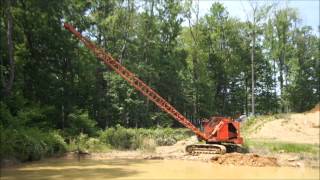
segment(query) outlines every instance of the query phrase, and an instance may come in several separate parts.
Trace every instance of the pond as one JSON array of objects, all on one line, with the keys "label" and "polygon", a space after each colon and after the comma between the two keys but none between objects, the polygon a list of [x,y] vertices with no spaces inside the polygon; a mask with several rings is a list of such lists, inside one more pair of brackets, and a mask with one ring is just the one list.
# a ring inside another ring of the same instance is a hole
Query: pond
[{"label": "pond", "polygon": [[15,167],[5,168],[1,169],[1,180],[20,179],[28,180],[35,179],[77,179],[82,180],[95,179],[259,179],[319,179],[319,169],[303,168],[281,167],[244,167],[220,166],[205,162],[180,160],[130,160],[126,159],[108,160],[85,160],[51,159],[47,159],[42,161],[23,164]]}]

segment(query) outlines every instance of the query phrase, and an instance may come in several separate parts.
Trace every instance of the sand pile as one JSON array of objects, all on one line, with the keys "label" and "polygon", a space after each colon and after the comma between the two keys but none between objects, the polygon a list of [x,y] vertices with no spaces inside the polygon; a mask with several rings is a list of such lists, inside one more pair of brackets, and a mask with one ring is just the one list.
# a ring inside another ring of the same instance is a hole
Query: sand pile
[{"label": "sand pile", "polygon": [[318,103],[314,108],[309,111],[308,112],[308,113],[312,113],[319,112],[320,110],[320,103]]},{"label": "sand pile", "polygon": [[317,104],[313,109],[304,113],[298,113],[282,114],[282,117],[274,120],[258,123],[250,129],[251,133],[246,136],[246,138],[261,139],[268,139],[287,142],[296,143],[319,144],[320,130],[319,131],[320,125],[320,104]]}]

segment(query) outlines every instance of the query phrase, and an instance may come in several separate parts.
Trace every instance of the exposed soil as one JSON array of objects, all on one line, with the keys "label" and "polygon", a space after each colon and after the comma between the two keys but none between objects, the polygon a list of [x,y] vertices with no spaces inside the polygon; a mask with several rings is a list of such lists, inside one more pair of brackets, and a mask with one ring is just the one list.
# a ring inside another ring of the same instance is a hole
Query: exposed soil
[{"label": "exposed soil", "polygon": [[[185,145],[193,144],[197,142],[196,135],[186,140],[178,141],[175,145],[169,146],[158,146],[154,152],[140,151],[113,151],[105,153],[92,153],[89,155],[84,155],[78,158],[85,158],[98,160],[113,159],[143,159],[154,160],[173,159],[195,161],[199,161],[210,162],[221,165],[246,166],[255,166],[259,167],[266,166],[279,166],[283,165],[288,166],[288,164],[279,164],[276,157],[270,157],[254,154],[250,154],[230,153],[222,155],[202,154],[196,156],[187,154],[185,151]],[[77,158],[78,154],[70,153],[64,158]]]},{"label": "exposed soil", "polygon": [[320,104],[319,104],[311,110],[304,113],[287,114],[283,115],[283,118],[275,119],[270,121],[257,123],[257,124],[250,128],[249,133],[246,138],[261,139],[266,139],[278,141],[282,141],[294,143],[319,144],[320,142],[320,111]]},{"label": "exposed soil", "polygon": [[[262,151],[255,150],[250,153],[245,154],[235,153],[230,153],[222,155],[218,155],[202,154],[196,156],[187,154],[185,151],[185,147],[188,145],[197,143],[197,139],[196,136],[191,137],[191,138],[177,142],[175,145],[169,146],[157,146],[154,152],[146,151],[121,151],[115,150],[110,152],[104,153],[92,153],[89,155],[85,155],[80,158],[86,158],[98,160],[113,159],[143,159],[154,160],[173,159],[193,161],[201,161],[214,163],[218,165],[245,166],[253,166],[257,167],[270,166],[279,166],[302,167],[308,167],[319,168],[319,159],[313,159],[313,158],[300,153],[273,153]],[[79,155],[70,153],[65,158],[74,158]]]},{"label": "exposed soil", "polygon": [[277,162],[277,158],[273,157],[270,157],[260,156],[256,154],[248,154],[232,153],[228,153],[230,154],[226,154],[219,156],[215,156],[211,158],[211,160],[213,163],[225,165],[245,166],[253,166],[257,167],[270,166],[279,166],[279,164]]}]

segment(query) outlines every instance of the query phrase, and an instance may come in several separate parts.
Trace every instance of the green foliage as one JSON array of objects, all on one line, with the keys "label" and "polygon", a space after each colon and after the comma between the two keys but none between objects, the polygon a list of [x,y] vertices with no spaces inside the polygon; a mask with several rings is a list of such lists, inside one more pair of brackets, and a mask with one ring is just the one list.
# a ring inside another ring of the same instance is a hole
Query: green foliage
[{"label": "green foliage", "polygon": [[160,128],[152,129],[148,129],[138,128],[140,129],[125,128],[119,125],[114,128],[109,128],[104,131],[101,131],[99,137],[100,140],[105,143],[111,145],[111,147],[118,149],[153,149],[156,144],[161,146],[166,145],[173,145],[178,141],[184,139],[188,137],[192,134],[189,130],[185,129]]},{"label": "green foliage", "polygon": [[[19,156],[20,159],[36,159],[49,153],[58,152],[63,141],[58,134],[42,138],[44,131],[52,133],[53,129],[59,129],[65,137],[71,139],[71,150],[77,143],[85,149],[102,149],[106,145],[121,149],[152,149],[156,145],[169,145],[186,136],[185,130],[173,130],[168,127],[182,127],[179,123],[162,111],[111,70],[98,62],[91,52],[62,27],[62,22],[66,21],[76,26],[79,31],[115,57],[123,65],[134,73],[195,124],[199,124],[200,118],[218,115],[232,116],[237,113],[250,114],[251,66],[250,58],[252,46],[251,42],[252,30],[256,30],[255,60],[254,64],[255,82],[256,112],[260,114],[270,114],[287,111],[303,112],[313,107],[319,100],[320,93],[319,82],[320,67],[318,61],[320,57],[319,48],[319,38],[309,26],[300,27],[298,13],[289,8],[275,10],[273,14],[268,14],[271,7],[267,6],[257,9],[256,24],[242,21],[232,17],[222,3],[213,3],[209,12],[194,21],[195,13],[194,1],[187,1],[185,7],[183,1],[175,0],[115,1],[105,1],[101,0],[87,1],[70,0],[64,1],[15,1],[0,7],[0,38],[1,59],[0,72],[1,84],[0,125],[3,130],[1,143],[2,155]],[[10,75],[11,65],[9,61],[8,34],[8,14],[9,10],[13,19],[13,35],[14,79],[10,93],[2,93],[6,81]],[[107,129],[98,133],[100,139],[89,139],[100,129]],[[190,21],[189,27],[182,26],[183,18]],[[12,142],[4,140],[8,137]],[[47,150],[44,144],[50,146]],[[23,144],[20,149],[19,143]]]},{"label": "green foliage", "polygon": [[6,104],[2,102],[0,102],[0,113],[1,117],[0,124],[3,126],[7,125],[5,126],[7,126],[13,122],[14,121],[14,117],[12,115]]},{"label": "green foliage", "polygon": [[92,119],[89,116],[87,111],[77,110],[75,111],[77,112],[71,113],[68,116],[69,123],[68,121],[68,124],[69,126],[67,130],[69,133],[69,134],[74,135],[79,134],[79,132],[88,134],[92,135],[95,133],[96,129],[96,127],[95,127],[97,123]]},{"label": "green foliage", "polygon": [[16,118],[18,122],[16,123],[22,126],[33,127],[44,128],[48,128],[52,127],[51,122],[47,120],[50,118],[48,118],[53,109],[52,107],[44,106],[45,107],[40,107],[40,105],[34,105],[36,106],[25,107],[25,108],[20,110],[17,115]]},{"label": "green foliage", "polygon": [[157,144],[158,145],[162,146],[167,145],[172,145],[176,143],[178,141],[184,139],[189,136],[191,136],[192,132],[190,130],[186,129],[181,129],[163,128],[158,128],[153,130],[155,132],[151,132],[152,134],[152,136],[155,140]]},{"label": "green foliage", "polygon": [[72,151],[91,152],[105,152],[109,150],[110,148],[110,146],[109,145],[102,142],[98,138],[88,137],[88,135],[81,133],[78,136],[70,140],[69,144],[68,145],[68,151]]},{"label": "green foliage", "polygon": [[[137,6],[136,1],[98,1],[83,2],[72,0],[71,1],[53,2],[45,5],[36,1],[19,1],[0,7],[3,14],[10,8],[14,19],[14,35],[15,79],[12,91],[2,104],[1,110],[4,117],[2,123],[13,124],[12,118],[19,122],[25,122],[26,126],[65,129],[74,136],[80,132],[92,134],[95,126],[102,129],[120,124],[125,127],[177,127],[182,126],[159,110],[152,102],[148,101],[117,75],[97,62],[95,57],[60,25],[62,21],[70,22],[95,41],[95,43],[105,49],[130,70],[137,74],[143,81],[157,91],[183,114],[196,123],[199,118],[211,116],[215,114],[231,116],[238,112],[249,114],[251,95],[251,70],[250,66],[251,42],[251,33],[254,28],[257,33],[257,41],[255,49],[255,92],[257,113],[264,114],[287,110],[302,112],[314,106],[319,98],[319,65],[317,65],[319,40],[310,27],[294,26],[299,20],[296,12],[289,8],[277,10],[269,14],[271,6],[262,6],[257,9],[256,26],[232,17],[222,3],[213,3],[209,12],[195,21],[191,20],[188,28],[182,26],[183,17],[188,18],[194,17],[194,2],[190,1],[185,4],[178,0],[158,1],[146,1]],[[1,78],[6,79],[9,69],[7,41],[7,16],[1,16],[1,48],[1,57],[4,61],[1,65]],[[281,94],[276,87],[281,84]]]},{"label": "green foliage", "polygon": [[[118,125],[114,128],[109,128],[101,134],[100,135],[100,139],[105,140],[103,141],[107,144],[110,144],[111,146],[116,148],[119,149],[130,149],[134,138],[134,133],[132,129],[127,129],[119,125]],[[137,138],[136,140],[138,140]]]},{"label": "green foliage", "polygon": [[59,155],[65,153],[67,149],[67,144],[66,144],[64,139],[60,134],[58,131],[52,131],[47,136],[45,140],[46,142],[47,152],[46,154],[50,156],[53,155]]},{"label": "green foliage", "polygon": [[178,141],[186,138],[191,136],[193,134],[189,130],[185,129],[160,128],[154,129],[148,129],[138,128],[140,129],[125,128],[119,125],[114,128],[109,128],[104,131],[99,131],[99,137],[97,138],[90,137],[86,134],[81,133],[76,137],[69,139],[68,151],[96,152],[103,152],[107,151],[111,148],[124,150],[131,149],[133,150],[138,149],[146,151],[154,151],[156,146],[174,145]]},{"label": "green foliage", "polygon": [[50,116],[53,111],[53,107],[47,106],[43,106],[41,108],[39,104],[30,104],[27,106],[19,107],[19,109],[15,110],[15,114],[14,116],[11,110],[12,106],[8,102],[9,106],[2,102],[0,102],[0,109],[1,117],[0,124],[7,127],[14,127],[12,128],[23,126],[32,127],[36,127],[44,129],[52,128],[52,122],[48,120]]},{"label": "green foliage", "polygon": [[64,153],[66,150],[67,146],[63,139],[58,132],[52,131],[54,132],[43,132],[38,129],[34,128],[5,129],[4,127],[0,126],[1,134],[1,142],[0,155],[1,159],[14,157],[21,161],[34,160],[38,160],[42,158],[42,157],[56,155]]}]

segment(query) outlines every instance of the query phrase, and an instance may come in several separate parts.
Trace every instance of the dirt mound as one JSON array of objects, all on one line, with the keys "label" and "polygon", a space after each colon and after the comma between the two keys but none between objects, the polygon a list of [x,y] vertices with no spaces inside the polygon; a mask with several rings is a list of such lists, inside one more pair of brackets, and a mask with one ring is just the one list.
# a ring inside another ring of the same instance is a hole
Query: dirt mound
[{"label": "dirt mound", "polygon": [[267,139],[295,143],[319,144],[320,130],[319,132],[320,124],[320,110],[319,112],[320,105],[318,105],[310,111],[304,113],[300,113],[282,114],[278,115],[276,118],[271,116],[269,117],[264,117],[264,119],[258,119],[257,123],[249,129],[249,134],[245,137],[256,139]]},{"label": "dirt mound", "polygon": [[309,111],[306,112],[309,113],[320,112],[320,103],[319,103],[317,104],[316,104],[314,108]]},{"label": "dirt mound", "polygon": [[263,157],[256,154],[246,154],[234,153],[231,153],[227,154],[219,156],[215,156],[211,158],[211,162],[219,164],[224,165],[246,166],[253,166],[257,167],[270,166],[279,166],[277,162],[277,159],[272,157]]}]

